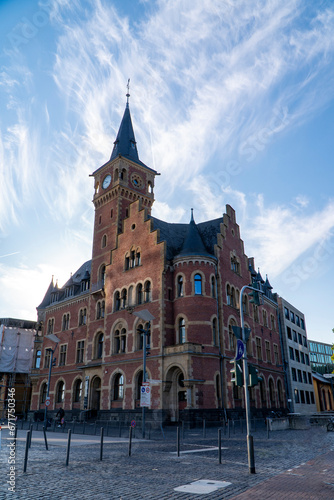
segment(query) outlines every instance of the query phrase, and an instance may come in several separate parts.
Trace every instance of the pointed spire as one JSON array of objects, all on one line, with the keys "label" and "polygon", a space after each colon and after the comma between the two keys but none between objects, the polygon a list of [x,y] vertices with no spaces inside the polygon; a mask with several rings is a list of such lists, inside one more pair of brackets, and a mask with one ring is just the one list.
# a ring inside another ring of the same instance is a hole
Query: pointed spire
[{"label": "pointed spire", "polygon": [[213,255],[209,254],[206,249],[197,226],[194,220],[193,213],[193,209],[191,209],[191,217],[186,236],[183,243],[180,253],[177,257],[181,256],[185,256],[196,255],[213,257]]},{"label": "pointed spire", "polygon": [[266,273],[266,280],[265,285],[267,289],[272,290],[273,288],[270,283],[268,279],[268,275]]}]

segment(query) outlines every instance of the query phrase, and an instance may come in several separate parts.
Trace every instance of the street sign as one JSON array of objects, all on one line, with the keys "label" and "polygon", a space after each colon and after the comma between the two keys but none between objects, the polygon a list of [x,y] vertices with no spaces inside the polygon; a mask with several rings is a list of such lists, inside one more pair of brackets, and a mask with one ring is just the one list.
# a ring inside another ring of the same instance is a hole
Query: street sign
[{"label": "street sign", "polygon": [[136,424],[135,420],[132,420],[131,423],[131,427],[134,428],[135,428]]},{"label": "street sign", "polygon": [[235,359],[237,361],[241,359],[243,357],[245,349],[245,346],[242,340],[238,339],[237,342],[236,352]]},{"label": "street sign", "polygon": [[150,386],[148,382],[146,382],[141,386],[140,401],[140,406],[143,407],[150,407],[151,401],[151,391]]},{"label": "street sign", "polygon": [[50,404],[50,400],[47,399],[45,402],[45,406],[48,407]]}]

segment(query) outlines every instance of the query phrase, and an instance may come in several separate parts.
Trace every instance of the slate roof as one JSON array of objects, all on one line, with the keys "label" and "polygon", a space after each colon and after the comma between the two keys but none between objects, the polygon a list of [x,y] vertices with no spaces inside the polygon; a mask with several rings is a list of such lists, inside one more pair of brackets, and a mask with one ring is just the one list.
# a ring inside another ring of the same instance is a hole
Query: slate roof
[{"label": "slate roof", "polygon": [[159,241],[166,241],[167,245],[167,259],[171,260],[179,255],[198,255],[214,257],[214,246],[217,242],[217,234],[220,233],[220,225],[223,221],[223,218],[216,219],[198,224],[191,220],[189,224],[177,223],[168,223],[151,216],[154,230],[159,229],[160,233]]},{"label": "slate roof", "polygon": [[[52,293],[57,291],[61,294],[67,287],[74,286],[74,296],[82,293],[81,288],[81,281],[90,279],[91,265],[91,260],[84,263],[68,280],[63,287],[59,288],[57,284],[54,286],[53,277],[45,295],[41,303],[36,309],[42,309],[50,305],[51,301],[51,297]],[[69,297],[63,297],[60,295],[57,303]]]},{"label": "slate roof", "polygon": [[133,128],[132,123],[130,111],[129,104],[127,103],[119,129],[114,145],[110,160],[111,161],[119,156],[126,158],[150,170],[152,170],[140,161],[139,157]]}]

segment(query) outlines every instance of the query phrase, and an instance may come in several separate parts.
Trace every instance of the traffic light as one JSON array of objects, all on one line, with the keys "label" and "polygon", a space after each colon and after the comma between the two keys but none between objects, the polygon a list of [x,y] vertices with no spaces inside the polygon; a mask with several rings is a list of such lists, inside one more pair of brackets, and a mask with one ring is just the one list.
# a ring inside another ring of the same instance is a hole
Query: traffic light
[{"label": "traffic light", "polygon": [[244,386],[244,380],[242,366],[242,360],[234,361],[236,360],[231,360],[230,362],[234,364],[234,367],[230,370],[232,377],[231,376],[231,381],[236,385],[240,387]]},{"label": "traffic light", "polygon": [[[258,291],[254,290],[251,290],[253,291],[248,294],[250,298],[249,303],[253,303],[256,305],[261,305],[262,301],[261,300],[261,295]],[[258,289],[259,288],[259,284],[255,282],[250,285],[249,286],[254,289]]]},{"label": "traffic light", "polygon": [[254,365],[250,364],[248,365],[249,377],[249,387],[252,387],[258,385],[259,381],[263,381],[263,377],[258,375],[258,370]]}]

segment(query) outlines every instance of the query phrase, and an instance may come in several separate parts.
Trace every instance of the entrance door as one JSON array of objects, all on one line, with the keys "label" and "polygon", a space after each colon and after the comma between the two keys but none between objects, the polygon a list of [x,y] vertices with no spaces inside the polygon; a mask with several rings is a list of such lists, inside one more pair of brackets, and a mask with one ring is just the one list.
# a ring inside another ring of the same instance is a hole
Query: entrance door
[{"label": "entrance door", "polygon": [[91,389],[91,409],[96,411],[100,410],[101,387],[101,380],[99,377],[95,377],[92,382]]}]

